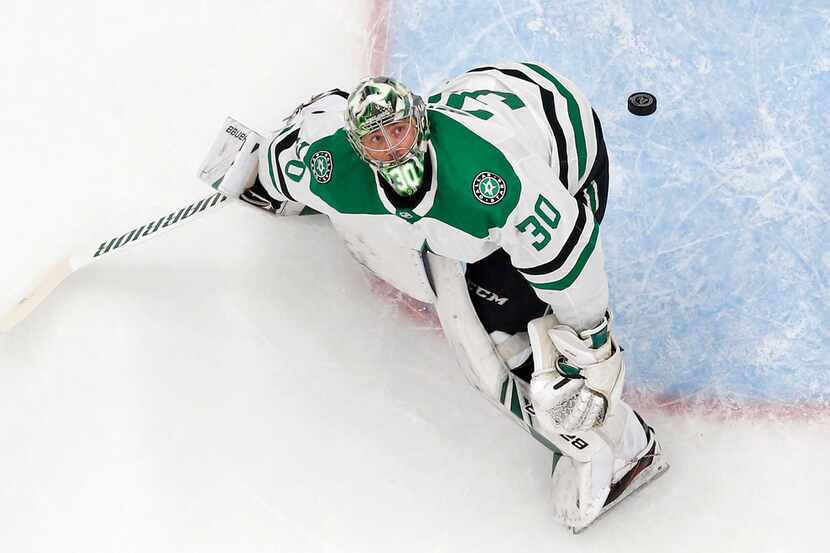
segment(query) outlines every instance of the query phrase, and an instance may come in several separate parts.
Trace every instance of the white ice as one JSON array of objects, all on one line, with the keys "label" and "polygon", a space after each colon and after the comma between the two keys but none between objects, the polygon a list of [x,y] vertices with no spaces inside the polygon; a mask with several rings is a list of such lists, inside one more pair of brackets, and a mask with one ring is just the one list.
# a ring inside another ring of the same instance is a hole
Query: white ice
[{"label": "white ice", "polygon": [[[231,206],[131,252],[95,264],[70,277],[28,320],[0,340],[0,552],[249,552],[730,551],[822,551],[826,546],[830,426],[826,420],[647,411],[674,466],[668,474],[577,538],[551,522],[546,494],[550,455],[468,387],[440,333],[374,291],[323,218],[273,219],[240,206]],[[0,98],[4,192],[0,208],[0,304],[6,309],[46,267],[72,249],[126,230],[209,193],[193,174],[224,117],[229,114],[262,130],[272,130],[295,104],[321,89],[350,86],[368,69],[365,31],[371,4],[338,2],[268,3],[149,2],[119,5],[81,0],[71,3],[7,2],[0,51],[4,75]]]}]

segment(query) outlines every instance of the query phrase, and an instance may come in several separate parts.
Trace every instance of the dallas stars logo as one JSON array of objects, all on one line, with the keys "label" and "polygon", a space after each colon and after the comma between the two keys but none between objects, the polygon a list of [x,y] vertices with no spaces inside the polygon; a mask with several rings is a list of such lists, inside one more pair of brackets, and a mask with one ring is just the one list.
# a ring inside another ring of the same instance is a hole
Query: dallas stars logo
[{"label": "dallas stars logo", "polygon": [[327,151],[318,151],[310,158],[310,168],[315,179],[318,182],[322,184],[326,183],[331,179],[333,164],[331,153]]},{"label": "dallas stars logo", "polygon": [[494,205],[503,199],[506,194],[506,182],[499,176],[490,172],[481,172],[475,178],[472,184],[472,191],[476,198],[482,203],[488,205]]}]

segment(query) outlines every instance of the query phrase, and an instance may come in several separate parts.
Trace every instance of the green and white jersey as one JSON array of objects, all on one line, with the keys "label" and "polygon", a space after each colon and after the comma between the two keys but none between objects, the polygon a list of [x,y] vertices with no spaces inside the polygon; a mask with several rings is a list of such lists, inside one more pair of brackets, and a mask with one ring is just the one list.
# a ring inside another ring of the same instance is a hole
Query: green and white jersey
[{"label": "green and white jersey", "polygon": [[336,90],[301,107],[261,152],[260,179],[272,197],[297,201],[331,217],[336,223],[372,226],[374,235],[387,237],[406,248],[423,249],[467,263],[477,261],[502,247],[542,300],[550,303],[561,322],[577,328],[588,328],[602,317],[607,306],[607,280],[591,200],[577,201],[574,195],[584,185],[597,156],[596,131],[591,106],[570,82],[539,65],[527,64],[477,68],[450,81],[428,98],[427,114],[430,130],[428,181],[415,198],[402,199],[358,156],[348,141],[343,126],[346,94]]}]

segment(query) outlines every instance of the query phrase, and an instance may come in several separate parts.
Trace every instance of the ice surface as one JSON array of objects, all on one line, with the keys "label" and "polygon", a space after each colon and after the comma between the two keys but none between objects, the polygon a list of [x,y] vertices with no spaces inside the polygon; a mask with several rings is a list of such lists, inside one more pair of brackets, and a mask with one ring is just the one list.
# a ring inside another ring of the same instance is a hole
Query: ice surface
[{"label": "ice surface", "polygon": [[[220,552],[288,551],[316,552],[679,551],[821,551],[825,546],[826,497],[830,487],[830,424],[818,411],[748,415],[740,410],[674,412],[652,405],[643,412],[659,433],[673,466],[669,474],[577,538],[552,523],[546,496],[550,454],[479,397],[457,370],[449,348],[430,323],[377,293],[321,217],[278,221],[239,206],[231,206],[131,252],[85,268],[68,280],[13,333],[0,338],[0,552]],[[0,207],[0,305],[8,305],[36,274],[70,249],[145,221],[207,194],[194,172],[226,114],[266,131],[310,93],[356,82],[370,64],[367,15],[385,12],[380,5],[311,1],[289,8],[283,3],[249,2],[244,6],[197,2],[118,4],[82,0],[71,4],[7,2],[8,24],[0,38],[4,85],[0,90],[0,141],[5,179]],[[630,394],[688,394],[694,373],[724,379],[738,398],[820,398],[828,380],[795,360],[809,360],[804,343],[775,316],[759,327],[776,338],[767,345],[792,349],[781,395],[767,385],[782,368],[748,368],[763,377],[758,392],[718,367],[647,371],[653,345],[634,345],[641,326],[637,303],[625,303],[624,284],[660,291],[654,311],[675,312],[686,329],[703,300],[680,283],[654,278],[666,262],[718,261],[710,251],[669,233],[660,249],[628,234],[607,232],[614,292],[634,364]],[[610,75],[631,70],[596,51],[604,80],[598,84],[573,59],[556,65],[595,97],[614,141],[616,187],[608,225],[642,213],[640,187],[668,187],[659,176],[671,169],[673,189],[694,184],[698,175],[737,174],[715,164],[687,164],[677,155],[661,157],[642,138],[705,158],[722,155],[718,144],[668,136],[671,88],[700,102],[703,90],[679,91],[678,81],[632,81],[618,91]],[[794,190],[780,197],[791,183],[764,145],[775,136],[748,124],[740,153],[724,153],[747,173],[740,202],[729,179],[716,181],[730,208],[759,201],[751,185],[770,190],[765,218],[786,207],[801,218],[778,232],[780,241],[757,246],[796,254],[785,233],[803,229],[793,248],[819,248],[813,208]],[[499,30],[509,20],[529,51],[571,36],[555,21],[577,15],[504,2],[463,13],[489,23],[442,28],[425,5],[400,32],[441,32],[447,41]],[[794,96],[811,107],[814,121],[790,130],[806,140],[786,151],[804,183],[819,185],[829,158],[819,148],[828,119],[813,98]],[[781,36],[801,42],[793,65],[827,39],[814,10],[778,7],[782,24],[802,18]],[[634,120],[623,111],[625,91],[651,87],[661,98],[661,111],[652,119]],[[799,297],[817,311],[815,336],[826,336],[826,302],[816,285]],[[422,74],[452,73],[474,63],[480,45],[470,42],[465,57],[448,69],[421,62]],[[777,287],[757,273],[738,280],[737,297],[746,298],[754,286]],[[593,41],[607,35],[624,45],[626,28],[596,23]],[[686,247],[658,256],[648,280],[643,281],[649,254],[686,243]],[[677,41],[640,36],[656,50],[680,48]],[[674,108],[675,129],[692,116],[691,108]],[[828,261],[820,250],[824,265],[811,269],[826,288]],[[657,220],[674,211],[657,194]],[[447,19],[461,14],[457,1],[442,6]],[[678,12],[705,15],[706,5],[681,6]],[[695,355],[713,357],[714,342],[704,342]],[[611,22],[623,19],[630,6],[618,4]],[[799,374],[812,376],[812,389],[795,384]],[[740,163],[754,155],[765,160],[764,168]],[[699,24],[726,25],[718,12]],[[713,39],[702,36],[691,42],[706,51]],[[827,193],[816,193],[814,205],[826,205]],[[390,41],[392,61],[405,54]],[[776,125],[795,125],[779,112]],[[684,50],[677,52],[678,63],[690,64]]]},{"label": "ice surface", "polygon": [[[794,405],[826,409],[830,406],[830,263],[830,188],[827,184],[830,167],[830,4],[825,0],[790,2],[666,2],[654,0],[592,0],[575,2],[507,0],[441,2],[418,0],[393,3],[388,70],[424,93],[442,81],[476,65],[523,61],[542,61],[577,83],[593,102],[602,122],[612,161],[609,207],[602,231],[618,328],[630,355],[630,381],[659,403],[717,401],[740,407]],[[658,96],[658,113],[640,119],[626,112],[626,96],[638,90],[650,91]]]}]

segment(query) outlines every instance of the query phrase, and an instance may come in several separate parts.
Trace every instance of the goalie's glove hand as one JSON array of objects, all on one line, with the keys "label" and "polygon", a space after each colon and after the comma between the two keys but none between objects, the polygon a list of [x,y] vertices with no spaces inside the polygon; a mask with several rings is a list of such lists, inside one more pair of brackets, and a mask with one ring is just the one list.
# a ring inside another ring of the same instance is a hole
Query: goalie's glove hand
[{"label": "goalie's glove hand", "polygon": [[587,431],[599,425],[604,419],[607,409],[607,401],[602,395],[588,388],[582,376],[568,376],[561,373],[556,369],[548,369],[534,374],[531,380],[531,395],[537,415],[546,418],[547,425],[554,431],[569,434]]},{"label": "goalie's glove hand", "polygon": [[552,315],[531,321],[529,331],[534,352],[534,370],[530,386],[530,394],[537,416],[542,424],[552,431],[563,433],[574,433],[587,431],[602,424],[609,410],[609,403],[617,399],[621,388],[623,369],[621,355],[610,336],[610,314],[606,314],[602,321],[593,328],[582,332],[577,332],[568,326],[556,324]]}]

